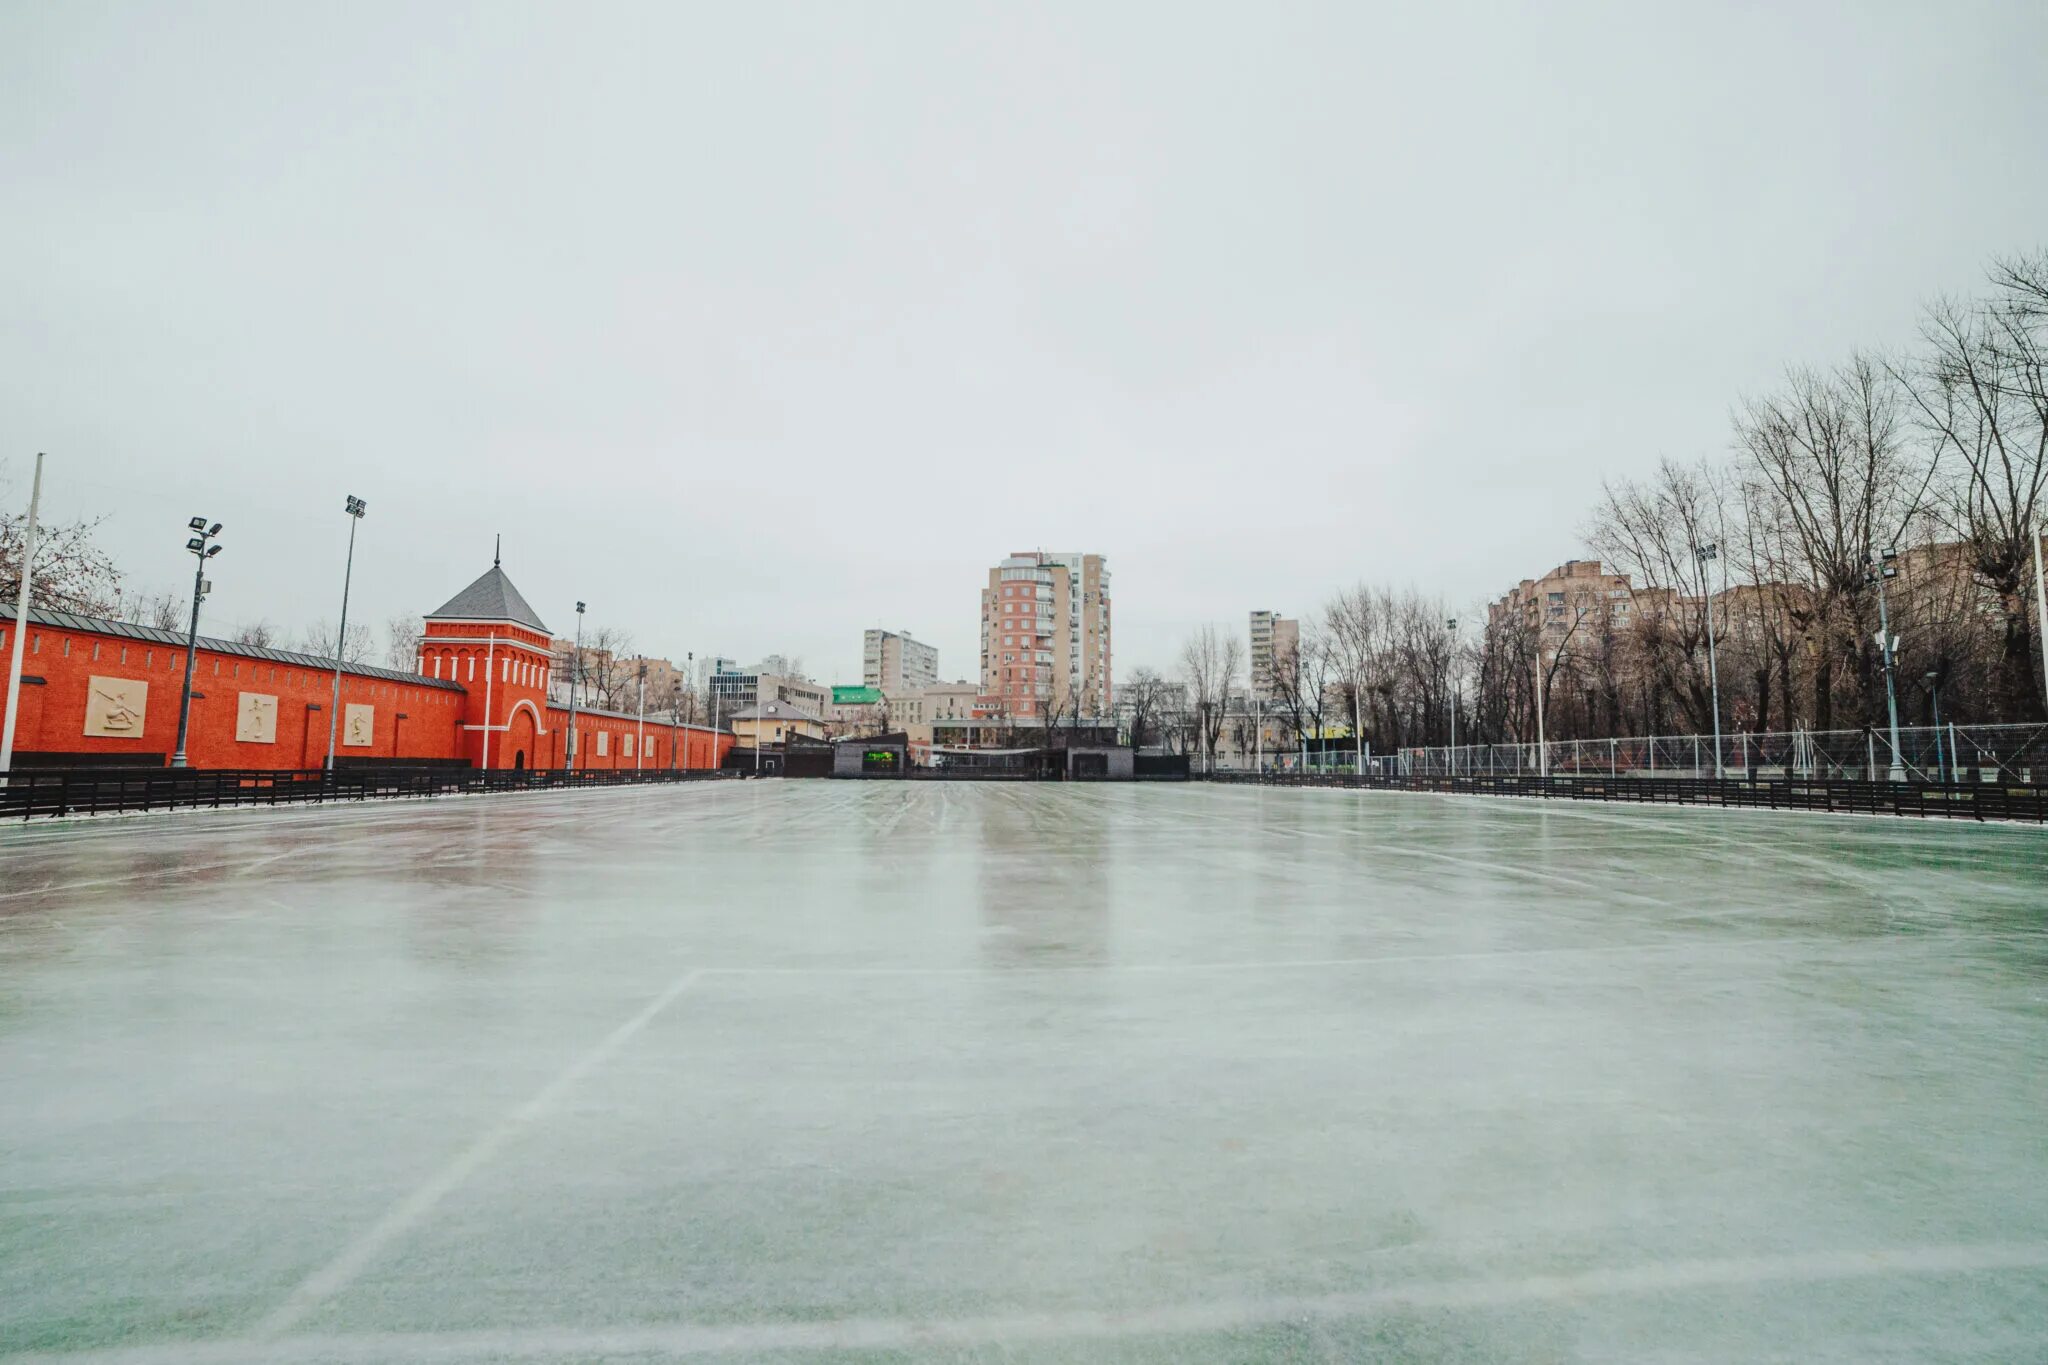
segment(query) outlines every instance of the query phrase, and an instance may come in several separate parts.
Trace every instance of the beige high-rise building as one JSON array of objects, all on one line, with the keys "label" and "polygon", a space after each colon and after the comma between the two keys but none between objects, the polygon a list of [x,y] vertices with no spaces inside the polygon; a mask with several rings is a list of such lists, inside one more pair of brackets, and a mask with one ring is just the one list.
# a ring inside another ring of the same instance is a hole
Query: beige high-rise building
[{"label": "beige high-rise building", "polygon": [[1293,660],[1299,649],[1299,619],[1282,617],[1276,612],[1259,610],[1250,612],[1249,676],[1252,693],[1267,702],[1275,699],[1274,668],[1275,660]]},{"label": "beige high-rise building", "polygon": [[913,639],[909,634],[871,627],[863,633],[863,685],[879,689],[891,698],[917,691],[937,683],[937,648]]},{"label": "beige high-rise building", "polygon": [[1009,717],[1092,717],[1112,715],[1111,652],[1111,581],[1105,558],[1098,554],[1033,552],[1011,555],[989,571],[981,602],[981,706],[987,714]]}]

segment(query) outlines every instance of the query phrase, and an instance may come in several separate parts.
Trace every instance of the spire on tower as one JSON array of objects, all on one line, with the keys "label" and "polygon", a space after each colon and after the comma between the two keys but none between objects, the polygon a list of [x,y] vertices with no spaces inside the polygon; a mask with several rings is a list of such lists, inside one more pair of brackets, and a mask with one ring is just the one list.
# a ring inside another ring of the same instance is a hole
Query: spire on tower
[{"label": "spire on tower", "polygon": [[493,561],[494,567],[501,565],[501,557],[502,537],[501,532],[494,537],[494,557]]}]

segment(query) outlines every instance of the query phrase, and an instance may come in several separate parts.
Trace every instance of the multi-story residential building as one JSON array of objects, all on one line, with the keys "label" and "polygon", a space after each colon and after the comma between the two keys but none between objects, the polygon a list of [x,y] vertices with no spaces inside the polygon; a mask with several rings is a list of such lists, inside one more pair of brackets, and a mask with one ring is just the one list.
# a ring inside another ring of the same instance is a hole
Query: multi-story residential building
[{"label": "multi-story residential building", "polygon": [[981,602],[981,710],[997,717],[1108,716],[1113,705],[1111,677],[1111,579],[1103,555],[1048,552],[1014,554],[990,569]]},{"label": "multi-story residential building", "polygon": [[[1599,560],[1569,560],[1537,579],[1526,579],[1489,606],[1489,624],[1497,626],[1517,622],[1552,648],[1571,635],[1600,631],[1610,619],[1615,629],[1628,629],[1640,611],[1667,604],[1669,590],[1637,590],[1626,573],[1609,573]],[[1659,601],[1639,600],[1645,592],[1656,592]]]},{"label": "multi-story residential building", "polygon": [[1258,610],[1250,612],[1250,682],[1253,693],[1264,700],[1272,700],[1276,695],[1274,680],[1274,661],[1294,659],[1299,649],[1299,619],[1281,617],[1273,611]]},{"label": "multi-story residential building", "polygon": [[863,633],[863,685],[878,689],[892,698],[922,689],[937,682],[938,659],[936,647],[915,640],[907,634],[872,627]]}]

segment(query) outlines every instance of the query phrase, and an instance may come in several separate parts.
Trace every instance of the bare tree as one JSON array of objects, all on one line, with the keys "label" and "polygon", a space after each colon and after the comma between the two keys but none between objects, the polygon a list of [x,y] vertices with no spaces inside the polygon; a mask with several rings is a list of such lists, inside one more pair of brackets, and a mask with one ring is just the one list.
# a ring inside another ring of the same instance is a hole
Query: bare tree
[{"label": "bare tree", "polygon": [[237,628],[233,637],[236,643],[259,648],[273,647],[280,637],[277,628],[266,619],[260,619],[254,622],[242,625]]},{"label": "bare tree", "polygon": [[1890,367],[1863,354],[1829,374],[1793,370],[1781,395],[1746,402],[1736,422],[1737,440],[1764,495],[1751,500],[1754,510],[1777,520],[1765,542],[1781,550],[1784,562],[1768,566],[1771,575],[1804,589],[1795,610],[1814,645],[1813,712],[1818,729],[1833,726],[1838,672],[1846,667],[1855,677],[1858,720],[1868,721],[1878,714],[1883,682],[1875,646],[1863,627],[1873,621],[1869,568],[1874,553],[1896,546],[1923,504],[1929,470],[1915,466],[1904,443],[1902,392]]},{"label": "bare tree", "polygon": [[1922,328],[1927,353],[1903,372],[1922,426],[1932,440],[1933,458],[1948,461],[1937,494],[1941,523],[1968,546],[1969,566],[1994,594],[2003,632],[1997,672],[1996,709],[2014,719],[2043,717],[2042,699],[2033,682],[2034,640],[2028,590],[2034,546],[2048,498],[2048,362],[2048,253],[2000,262],[1993,272],[1994,297],[1977,301],[1941,300],[1928,308]]},{"label": "bare tree", "polygon": [[1170,684],[1154,669],[1139,666],[1118,689],[1128,719],[1126,723],[1130,744],[1135,748],[1143,747],[1147,736],[1160,728],[1168,702],[1167,694]]},{"label": "bare tree", "polygon": [[[55,521],[39,517],[29,606],[101,617],[121,616],[121,573],[95,539],[102,518]],[[18,600],[26,532],[26,512],[13,510],[13,488],[7,487],[6,509],[0,509],[0,600],[12,607]]]},{"label": "bare tree", "polygon": [[1207,624],[1187,640],[1182,649],[1181,665],[1206,770],[1213,770],[1215,749],[1225,721],[1225,709],[1244,657],[1244,645],[1240,637]]},{"label": "bare tree", "polygon": [[302,636],[299,647],[300,652],[327,659],[339,656],[345,665],[363,664],[373,653],[373,642],[370,628],[360,623],[352,623],[348,626],[346,639],[337,652],[337,628],[333,623],[323,619],[308,627]]},{"label": "bare tree", "polygon": [[[1729,519],[1724,475],[1706,461],[1690,465],[1664,459],[1651,479],[1608,482],[1587,531],[1588,542],[1613,569],[1630,574],[1634,590],[1628,605],[1635,618],[1627,634],[1627,648],[1616,650],[1611,621],[1603,634],[1608,647],[1603,653],[1612,711],[1619,712],[1622,668],[1645,670],[1647,685],[1661,696],[1676,696],[1684,707],[1686,722],[1697,730],[1711,725],[1712,683],[1708,653],[1709,613],[1717,609],[1712,567],[1729,563],[1729,559],[1702,560],[1699,548],[1714,543],[1732,560],[1734,547],[1726,544]],[[1725,613],[1714,621],[1722,636],[1728,634]]]},{"label": "bare tree", "polygon": [[411,671],[417,670],[424,622],[420,616],[408,612],[387,617],[384,627],[386,643],[385,654],[387,665],[394,670]]}]

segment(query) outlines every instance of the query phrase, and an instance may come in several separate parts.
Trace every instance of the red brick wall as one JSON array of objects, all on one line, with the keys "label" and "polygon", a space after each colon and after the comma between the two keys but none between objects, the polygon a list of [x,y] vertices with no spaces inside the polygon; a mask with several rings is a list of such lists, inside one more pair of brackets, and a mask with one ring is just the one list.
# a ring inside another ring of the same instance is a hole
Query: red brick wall
[{"label": "red brick wall", "polygon": [[[466,627],[468,634],[487,639],[482,647],[423,640],[422,653],[440,654],[442,673],[463,679],[456,689],[344,673],[341,716],[352,702],[373,707],[370,746],[336,744],[341,759],[462,759],[481,767],[486,733],[480,729],[485,700],[484,674],[492,674],[489,696],[496,729],[489,732],[490,767],[562,767],[568,709],[545,704],[545,656],[489,642],[485,627]],[[39,754],[146,756],[161,765],[174,753],[185,656],[184,647],[30,624],[23,673],[45,682],[23,685],[15,751],[26,764]],[[317,768],[325,762],[333,672],[200,648],[187,753],[193,767],[264,769]],[[628,753],[627,737],[642,732],[634,720],[581,712],[577,719],[583,735],[579,769],[715,767],[734,743],[731,734],[646,721],[644,758]],[[147,690],[136,731],[123,737],[85,734],[94,676],[146,682]],[[246,691],[278,698],[273,743],[237,740],[240,695]],[[11,646],[14,622],[0,618],[0,670]],[[605,734],[605,754],[598,754],[599,731]]]},{"label": "red brick wall", "polygon": [[[735,742],[733,735],[699,726],[671,727],[666,721],[647,720],[643,729],[637,721],[578,710],[575,724],[580,736],[578,770],[678,768],[716,768]],[[552,706],[547,711],[548,734],[542,738],[540,767],[563,767],[569,714],[566,707]],[[627,739],[644,733],[647,754],[638,760],[627,752]],[[599,735],[604,734],[604,752],[600,753]]]},{"label": "red brick wall", "polygon": [[[174,751],[185,660],[183,647],[29,624],[23,676],[44,678],[43,685],[23,684],[16,753],[155,755],[164,763]],[[296,768],[320,766],[325,760],[332,672],[200,649],[195,677],[187,755],[192,766],[218,768]],[[371,745],[337,747],[344,758],[454,758],[460,753],[458,736],[466,699],[463,692],[344,674],[341,704],[360,703],[374,707]],[[143,712],[136,732],[122,737],[85,734],[93,676],[146,682]],[[247,691],[277,697],[274,742],[246,742],[236,739],[240,694]],[[0,660],[12,646],[13,620],[0,618]]]}]

